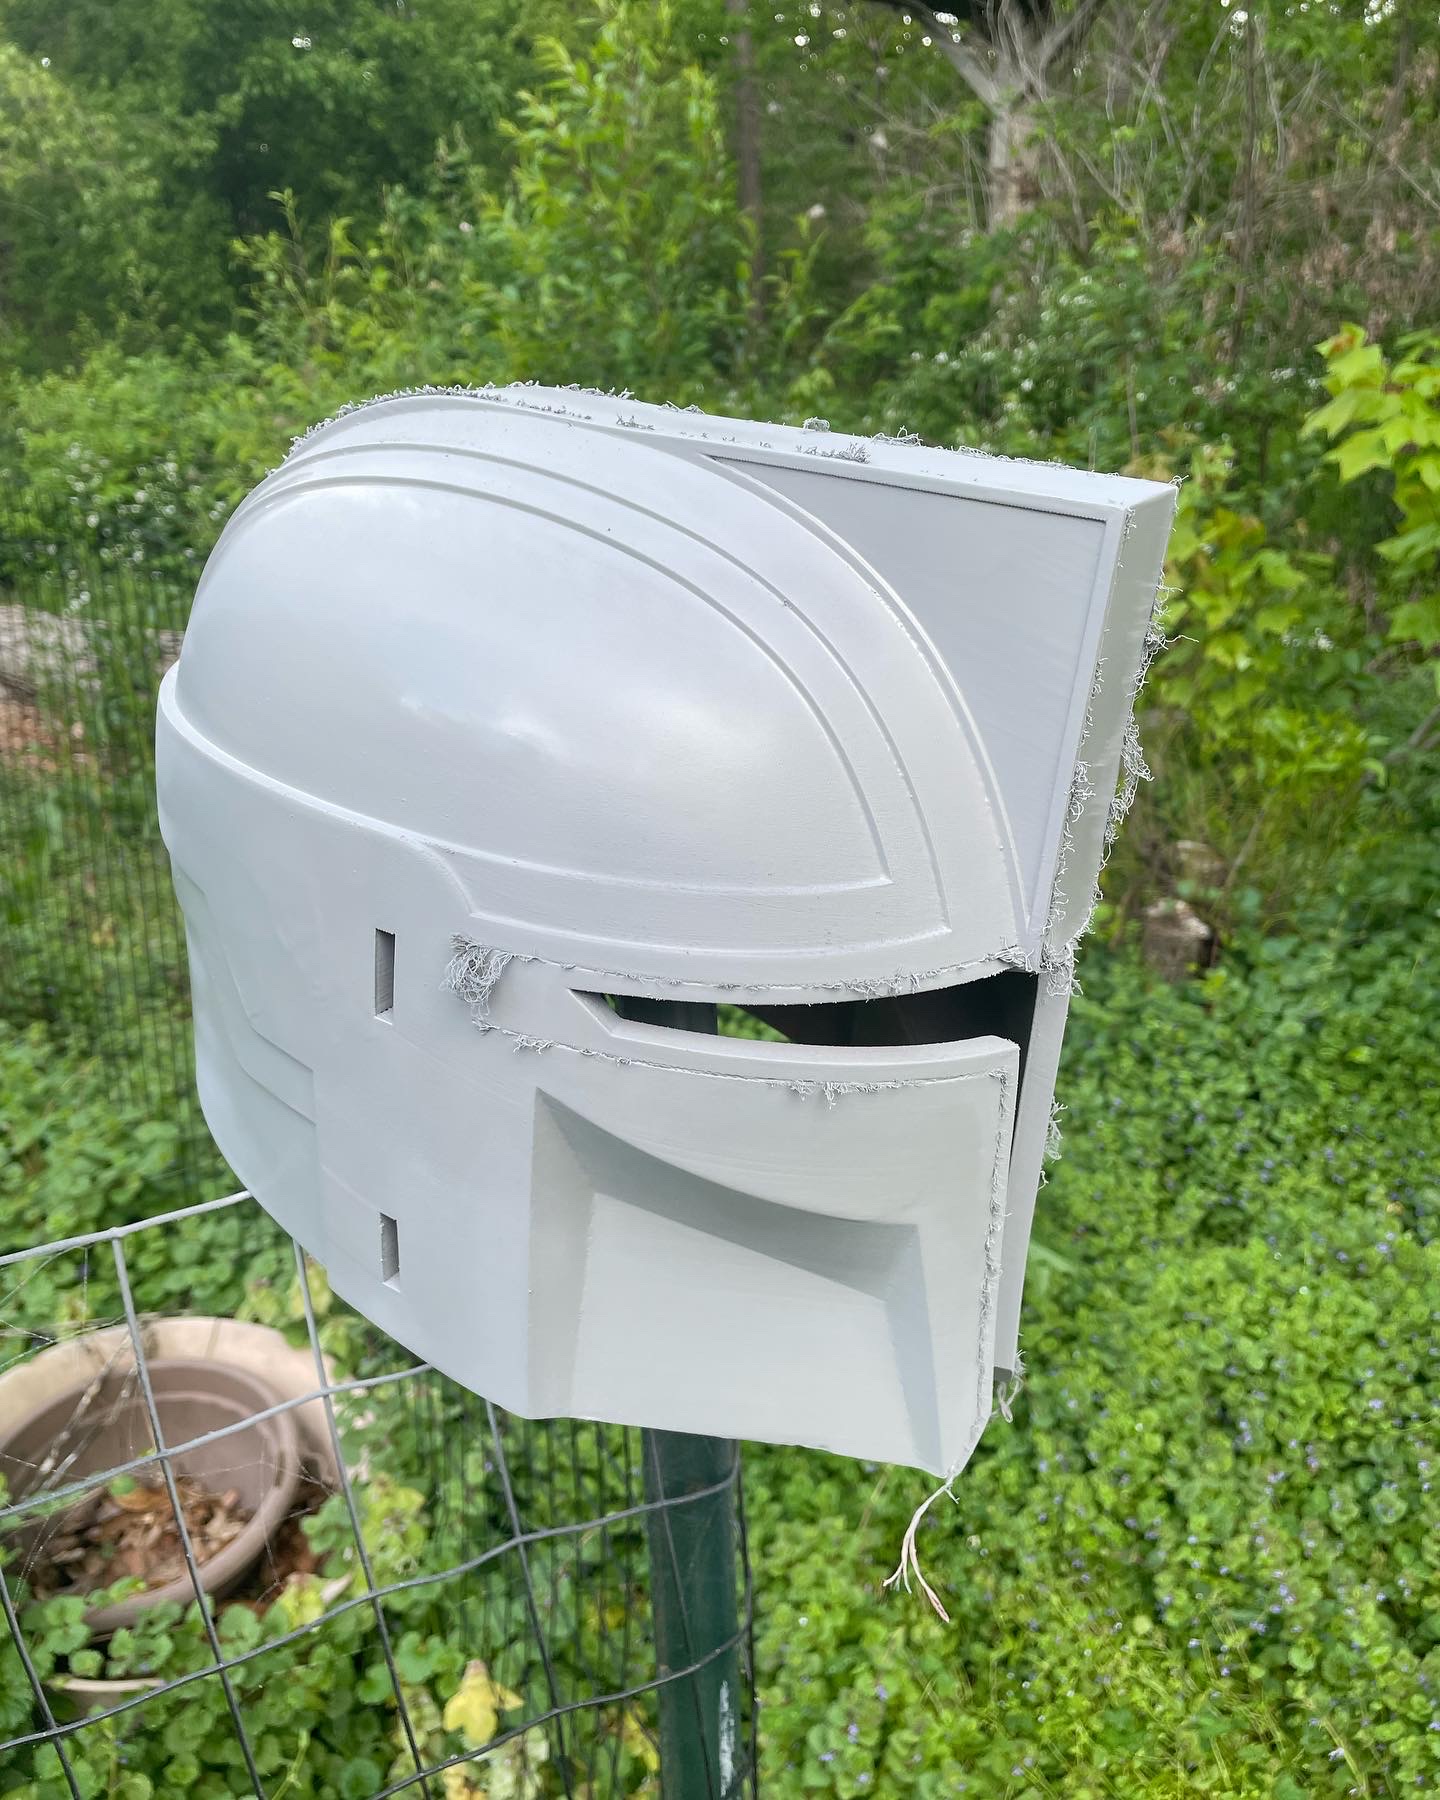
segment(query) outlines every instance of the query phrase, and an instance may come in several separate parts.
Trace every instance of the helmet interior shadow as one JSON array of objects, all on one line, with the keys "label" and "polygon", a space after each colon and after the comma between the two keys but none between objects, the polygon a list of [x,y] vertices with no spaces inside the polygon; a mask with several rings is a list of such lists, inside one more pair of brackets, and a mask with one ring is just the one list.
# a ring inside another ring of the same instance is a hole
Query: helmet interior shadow
[{"label": "helmet interior shadow", "polygon": [[[1039,975],[1018,970],[1006,970],[989,977],[930,991],[812,1003],[736,1006],[728,1010],[754,1018],[785,1041],[812,1046],[870,1047],[943,1043],[993,1035],[1018,1045],[1022,1081],[1039,988]],[[711,1034],[718,1030],[716,1004],[628,995],[600,996],[624,1018],[666,1028]]]}]

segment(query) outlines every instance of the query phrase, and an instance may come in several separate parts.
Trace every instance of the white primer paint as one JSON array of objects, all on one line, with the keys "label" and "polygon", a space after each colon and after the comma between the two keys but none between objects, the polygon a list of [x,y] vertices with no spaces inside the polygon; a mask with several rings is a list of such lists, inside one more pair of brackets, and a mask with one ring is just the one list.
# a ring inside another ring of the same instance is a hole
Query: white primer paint
[{"label": "white primer paint", "polygon": [[[1174,493],[1161,484],[643,405],[629,397],[524,387],[388,396],[319,427],[239,508],[207,565],[179,664],[161,688],[159,802],[190,938],[201,1098],[219,1145],[260,1201],[326,1265],[336,1291],[418,1354],[511,1410],[798,1443],[956,1476],[1017,1373],[1021,1286],[1074,962],[1107,840],[1144,769],[1132,723]],[[936,995],[959,1022],[945,1042],[759,1043],[636,1023],[603,1004],[604,993],[767,1006]],[[1014,1025],[977,1024],[994,983],[1034,977],[1033,1013]]]}]

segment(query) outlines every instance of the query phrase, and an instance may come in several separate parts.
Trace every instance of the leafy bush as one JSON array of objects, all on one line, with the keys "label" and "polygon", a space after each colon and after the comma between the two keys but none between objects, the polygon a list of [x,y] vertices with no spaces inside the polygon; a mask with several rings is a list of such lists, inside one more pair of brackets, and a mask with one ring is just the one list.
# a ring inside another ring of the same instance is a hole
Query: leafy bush
[{"label": "leafy bush", "polygon": [[1193,736],[1191,756],[1225,767],[1244,816],[1252,816],[1265,800],[1291,808],[1319,788],[1342,788],[1376,765],[1372,737],[1357,706],[1376,641],[1362,611],[1349,603],[1337,587],[1331,558],[1272,538],[1261,518],[1244,509],[1231,484],[1232,462],[1225,446],[1200,446],[1191,451],[1168,550],[1164,624],[1174,643],[1157,665],[1145,700],[1183,712]]},{"label": "leafy bush", "polygon": [[481,217],[495,267],[487,301],[509,364],[518,376],[624,387],[641,367],[658,389],[673,393],[710,384],[717,370],[734,365],[747,326],[749,249],[744,222],[732,203],[733,185],[715,81],[681,53],[671,0],[637,9],[629,0],[603,0],[594,42],[583,56],[550,38],[539,51],[548,79],[541,92],[522,95],[518,115],[507,128],[516,158],[508,192],[484,200]]},{"label": "leafy bush", "polygon": [[197,349],[184,359],[151,351],[128,355],[115,345],[102,345],[74,371],[17,386],[13,416],[15,473],[7,500],[9,560],[22,548],[52,567],[77,545],[92,545],[112,563],[181,574],[192,584],[226,514],[263,470],[227,455],[227,413],[234,410],[212,356]]},{"label": "leafy bush", "polygon": [[[1399,528],[1373,545],[1388,574],[1384,586],[1392,608],[1387,630],[1390,641],[1431,653],[1440,647],[1440,330],[1406,336],[1392,358],[1359,327],[1350,324],[1319,348],[1326,361],[1326,385],[1333,397],[1306,421],[1306,432],[1324,435],[1337,445],[1327,456],[1346,485],[1378,472],[1389,477]],[[1440,660],[1433,660],[1431,670],[1440,689]]]},{"label": "leafy bush", "polygon": [[192,124],[116,105],[116,95],[78,89],[50,68],[51,57],[26,56],[10,42],[0,41],[0,220],[4,220],[5,256],[0,276],[0,366],[33,367],[61,357],[70,344],[110,332],[132,333],[137,341],[152,341],[177,312],[200,317],[224,301],[220,212],[204,195],[164,195],[162,170],[187,162],[200,143]]},{"label": "leafy bush", "polygon": [[1306,359],[1278,360],[1270,333],[1250,333],[1235,345],[1215,304],[1216,269],[1206,257],[1162,254],[1124,219],[1108,224],[1084,256],[1056,248],[1039,219],[999,236],[972,230],[957,232],[916,197],[872,209],[869,231],[881,278],[830,325],[821,350],[841,394],[864,397],[867,424],[1012,454],[1060,458],[1092,467],[1118,468],[1157,454],[1178,430],[1201,440],[1226,437],[1235,445],[1239,489],[1249,504],[1269,489],[1290,493],[1315,457],[1296,451],[1299,419],[1317,391],[1317,373]]}]

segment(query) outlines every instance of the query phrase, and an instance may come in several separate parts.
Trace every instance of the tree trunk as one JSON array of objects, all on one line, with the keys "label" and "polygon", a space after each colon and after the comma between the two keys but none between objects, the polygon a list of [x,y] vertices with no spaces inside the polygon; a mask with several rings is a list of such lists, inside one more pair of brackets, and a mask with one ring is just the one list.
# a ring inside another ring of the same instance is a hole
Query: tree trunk
[{"label": "tree trunk", "polygon": [[988,129],[987,182],[987,223],[991,231],[1012,227],[1029,202],[1034,191],[1037,154],[1034,141],[1035,119],[1033,107],[1014,93],[998,97],[992,108]]},{"label": "tree trunk", "polygon": [[875,0],[879,6],[916,15],[931,35],[930,40],[988,111],[986,207],[989,229],[1010,228],[1039,193],[1040,146],[1036,134],[1040,104],[1046,96],[1049,71],[1074,58],[1100,13],[1106,0],[1078,0],[1060,17],[1049,7],[1038,21],[1026,23],[1022,9],[1008,0],[996,0],[960,31],[955,15],[926,0]]}]

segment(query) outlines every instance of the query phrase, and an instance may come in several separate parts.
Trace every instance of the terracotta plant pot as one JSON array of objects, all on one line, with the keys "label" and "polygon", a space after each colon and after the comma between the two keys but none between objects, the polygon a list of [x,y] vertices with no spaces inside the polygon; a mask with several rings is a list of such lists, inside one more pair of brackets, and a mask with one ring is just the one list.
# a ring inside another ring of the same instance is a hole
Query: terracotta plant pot
[{"label": "terracotta plant pot", "polygon": [[[148,1360],[184,1359],[233,1367],[251,1374],[279,1400],[297,1401],[289,1413],[299,1429],[305,1475],[331,1490],[339,1487],[339,1474],[322,1400],[302,1400],[320,1385],[310,1347],[291,1345],[279,1329],[256,1322],[209,1315],[180,1315],[148,1318],[142,1328]],[[0,1428],[78,1384],[86,1385],[111,1366],[133,1367],[133,1349],[127,1325],[87,1328],[0,1370]],[[327,1380],[335,1377],[327,1359]]]},{"label": "terracotta plant pot", "polygon": [[[37,1491],[46,1480],[56,1488],[146,1455],[153,1448],[150,1423],[132,1359],[118,1357],[87,1381],[77,1383],[18,1416],[0,1417],[0,1472],[15,1500]],[[210,1594],[223,1594],[252,1566],[294,1502],[301,1471],[300,1437],[292,1414],[282,1411],[174,1457],[173,1469],[214,1493],[233,1491],[248,1519],[236,1535],[199,1563],[200,1584]],[[245,1419],[278,1403],[279,1395],[251,1372],[219,1362],[196,1359],[159,1359],[148,1365],[162,1431],[168,1443],[182,1443]],[[147,1609],[164,1604],[188,1604],[195,1596],[189,1573],[86,1614],[92,1633],[101,1637],[135,1621]],[[33,1555],[48,1537],[79,1526],[100,1507],[102,1496],[97,1490],[41,1517],[21,1516],[9,1539],[25,1556]]]},{"label": "terracotta plant pot", "polygon": [[[147,1354],[152,1361],[179,1358],[214,1363],[251,1372],[280,1399],[296,1401],[287,1416],[296,1420],[305,1476],[328,1490],[339,1487],[339,1471],[322,1401],[302,1399],[319,1384],[310,1347],[292,1345],[276,1327],[207,1314],[149,1318],[143,1328]],[[0,1427],[77,1385],[86,1386],[110,1366],[134,1367],[129,1327],[121,1325],[83,1330],[0,1371]],[[135,1694],[161,1686],[165,1677],[87,1678],[56,1671],[44,1683],[52,1701],[67,1719],[112,1707]],[[327,1360],[327,1378],[334,1379]]]},{"label": "terracotta plant pot", "polygon": [[164,1675],[134,1678],[83,1678],[68,1674],[54,1674],[43,1683],[47,1693],[57,1708],[57,1715],[67,1721],[97,1712],[105,1712],[138,1694],[151,1692],[165,1684]]}]

